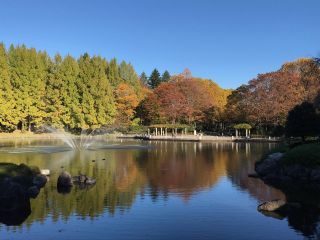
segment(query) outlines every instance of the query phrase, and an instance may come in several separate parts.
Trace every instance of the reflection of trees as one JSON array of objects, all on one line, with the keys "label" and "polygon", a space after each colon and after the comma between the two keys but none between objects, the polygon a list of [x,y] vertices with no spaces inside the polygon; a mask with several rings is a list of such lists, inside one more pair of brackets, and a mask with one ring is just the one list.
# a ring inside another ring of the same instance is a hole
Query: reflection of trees
[{"label": "reflection of trees", "polygon": [[[232,143],[228,146],[226,150],[227,158],[226,166],[228,178],[237,186],[241,189],[247,191],[254,197],[259,201],[263,201],[275,199],[286,199],[282,192],[263,183],[261,180],[248,177],[248,173],[252,173],[255,172],[254,167],[254,163],[261,158],[264,153],[274,146],[270,145],[269,147],[265,144]],[[230,148],[234,150],[230,152]]]},{"label": "reflection of trees", "polygon": [[225,173],[225,168],[226,156],[223,152],[217,151],[209,144],[202,144],[182,142],[156,142],[156,149],[141,153],[138,159],[138,163],[145,173],[148,179],[150,186],[150,192],[153,197],[156,198],[160,191],[164,196],[169,192],[173,192],[183,196],[184,198],[188,198],[193,193],[203,188],[209,187],[215,184]]},{"label": "reflection of trees", "polygon": [[[133,160],[137,154],[133,151],[117,151],[87,151],[80,154],[63,153],[59,153],[50,155],[44,154],[27,154],[19,155],[8,154],[4,156],[4,161],[10,162],[12,158],[15,163],[27,163],[30,165],[35,165],[41,168],[47,168],[51,169],[52,174],[45,188],[43,188],[36,199],[31,200],[31,207],[32,211],[26,222],[27,227],[35,221],[43,221],[50,215],[54,222],[60,219],[67,220],[71,215],[76,215],[82,218],[88,217],[92,219],[103,213],[106,209],[110,214],[114,214],[116,210],[123,211],[130,208],[137,194],[143,187],[145,183],[145,179],[137,167]],[[79,174],[80,172],[97,179],[96,185],[90,188],[84,189],[73,187],[70,194],[63,195],[58,193],[56,185],[58,176],[61,170],[60,166],[62,166],[73,175]],[[106,157],[105,161],[101,160]]]},{"label": "reflection of trees", "polygon": [[[261,182],[247,177],[248,172],[252,172],[254,168],[253,163],[265,150],[266,145],[258,144],[250,145],[230,143],[203,143],[181,142],[151,142],[156,148],[147,150],[111,150],[76,152],[67,152],[51,154],[8,154],[0,153],[3,161],[35,165],[41,168],[49,168],[52,173],[50,180],[37,198],[31,201],[32,212],[25,224],[30,225],[35,221],[42,221],[49,216],[55,221],[59,219],[67,220],[72,215],[92,219],[107,211],[111,214],[129,209],[133,203],[137,194],[142,193],[147,189],[153,199],[157,199],[160,194],[165,198],[170,194],[176,194],[186,199],[200,190],[211,187],[218,182],[221,177],[227,175],[232,182],[258,199],[263,200],[283,197],[281,192],[265,185]],[[57,193],[56,184],[57,179],[62,167],[73,175],[81,173],[97,179],[96,185],[91,188],[81,190],[73,186],[70,194],[64,195]]]},{"label": "reflection of trees", "polygon": [[[265,213],[266,216],[281,219],[287,218],[289,226],[306,236],[314,236],[319,235],[318,230],[318,224],[320,213],[319,207],[318,207],[320,200],[320,195],[315,193],[314,189],[310,190],[306,190],[304,185],[302,188],[297,186],[295,189],[282,189],[282,191],[273,187],[264,184],[261,180],[248,177],[248,173],[254,172],[254,162],[260,158],[268,149],[265,144],[256,144],[252,145],[246,144],[237,144],[237,151],[226,151],[230,155],[227,157],[226,168],[228,178],[241,189],[248,192],[260,202],[275,199],[287,199],[288,202],[301,203],[303,206],[296,208],[291,208],[290,211],[281,213],[272,212]],[[235,144],[231,144],[231,148],[236,148]]]}]

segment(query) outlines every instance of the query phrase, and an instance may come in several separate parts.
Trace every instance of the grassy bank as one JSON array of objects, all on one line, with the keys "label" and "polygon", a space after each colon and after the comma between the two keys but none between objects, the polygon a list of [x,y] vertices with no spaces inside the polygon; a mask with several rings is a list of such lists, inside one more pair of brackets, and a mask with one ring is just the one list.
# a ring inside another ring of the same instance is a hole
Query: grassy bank
[{"label": "grassy bank", "polygon": [[30,179],[31,180],[33,176],[39,173],[40,173],[39,168],[35,167],[30,167],[24,164],[17,165],[12,163],[0,163],[0,183],[4,178],[9,177],[18,177],[22,181],[26,181],[26,183],[28,183]]},{"label": "grassy bank", "polygon": [[288,165],[295,164],[299,164],[308,167],[320,167],[320,143],[311,143],[309,144],[305,144],[297,146],[285,152],[283,157],[282,158],[283,164]]},{"label": "grassy bank", "polygon": [[262,161],[267,158],[270,154],[274,153],[279,152],[284,154],[281,159],[283,165],[289,165],[298,164],[307,167],[320,167],[320,143],[306,143],[304,144],[293,146],[285,145],[275,149],[269,152],[262,157],[261,161]]},{"label": "grassy bank", "polygon": [[[56,134],[54,133],[37,133],[27,132],[23,133],[19,132],[14,132],[12,133],[0,133],[0,140],[4,140],[23,139],[56,139],[58,138]],[[122,133],[113,133],[111,134],[104,134],[103,136],[110,138],[115,138],[121,134]],[[77,138],[81,136],[79,135],[69,133],[65,133],[75,138]],[[103,135],[98,135],[101,136]]]},{"label": "grassy bank", "polygon": [[0,133],[0,139],[11,139],[34,138],[40,138],[47,139],[54,138],[55,136],[55,135],[50,133],[46,133],[36,134],[32,132],[24,132],[26,133],[18,132],[13,132],[11,133]]}]

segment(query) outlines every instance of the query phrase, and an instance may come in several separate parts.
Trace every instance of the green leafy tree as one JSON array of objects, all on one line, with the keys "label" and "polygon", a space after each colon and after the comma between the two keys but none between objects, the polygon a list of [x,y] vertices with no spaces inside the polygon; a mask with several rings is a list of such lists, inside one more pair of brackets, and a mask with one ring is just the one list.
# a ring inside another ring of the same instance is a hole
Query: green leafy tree
[{"label": "green leafy tree", "polygon": [[[139,77],[135,71],[133,67],[130,63],[128,64],[124,61],[122,61],[119,67],[119,74],[121,79],[121,83],[124,83],[129,85],[132,86],[137,96],[140,96],[141,94],[141,86]],[[119,85],[118,83],[117,87]]]},{"label": "green leafy tree", "polygon": [[59,128],[63,126],[61,119],[66,112],[65,106],[63,106],[62,98],[63,86],[64,81],[60,74],[59,70],[62,62],[62,57],[58,54],[54,57],[54,62],[51,62],[49,67],[46,85],[46,102],[47,110],[46,108],[47,116],[46,121],[48,125],[51,125],[55,127]]},{"label": "green leafy tree", "polygon": [[8,57],[6,51],[6,50],[3,44],[0,44],[0,126],[1,128],[6,130],[10,130],[14,129],[16,124],[18,123],[17,118],[17,114],[15,111],[15,102],[13,96],[13,91],[12,86],[10,80],[10,73],[8,61]]},{"label": "green leafy tree", "polygon": [[81,111],[80,100],[80,96],[78,91],[77,84],[79,72],[79,67],[77,61],[69,55],[62,59],[60,55],[57,54],[52,64],[50,69],[46,88],[47,112],[48,113],[47,124],[58,128],[63,127],[69,130],[77,128],[81,128],[84,124],[84,119]]},{"label": "green leafy tree", "polygon": [[161,77],[161,81],[164,82],[168,82],[169,81],[171,77],[170,73],[166,70],[162,75]]},{"label": "green leafy tree", "polygon": [[149,78],[148,84],[150,87],[150,88],[154,89],[161,83],[161,79],[159,71],[156,69],[154,69],[151,74]]},{"label": "green leafy tree", "polygon": [[121,83],[117,61],[115,58],[111,59],[111,60],[106,68],[106,71],[107,77],[110,83],[113,87],[115,87],[120,83]]},{"label": "green leafy tree", "polygon": [[312,103],[306,102],[301,103],[303,104],[298,105],[291,110],[288,115],[286,123],[285,132],[287,137],[301,137],[303,141],[304,141],[306,137],[311,136],[316,136],[320,134],[320,130],[319,126],[320,118],[318,114],[316,112],[314,107]]},{"label": "green leafy tree", "polygon": [[145,72],[142,72],[140,76],[140,81],[143,85],[147,86],[148,84],[148,78]]},{"label": "green leafy tree", "polygon": [[80,103],[82,107],[82,111],[84,116],[84,120],[85,124],[81,128],[96,128],[113,122],[115,113],[115,105],[111,87],[105,73],[105,70],[107,66],[107,62],[100,57],[96,57],[90,58],[89,54],[85,54],[79,58],[79,79],[78,83],[80,96]]},{"label": "green leafy tree", "polygon": [[32,127],[40,126],[43,122],[45,115],[46,117],[44,96],[45,96],[45,81],[47,70],[46,62],[48,58],[47,54],[44,52],[38,52],[34,49],[27,49],[24,45],[14,48],[12,45],[9,50],[9,59],[11,79],[14,90],[14,96],[17,107],[19,121],[22,131],[26,128],[30,131]]},{"label": "green leafy tree", "polygon": [[81,129],[101,127],[113,123],[117,112],[115,101],[115,90],[123,83],[133,90],[138,102],[146,95],[146,89],[142,87],[139,77],[131,64],[124,61],[118,66],[116,59],[112,59],[109,64],[106,60],[100,57],[91,57],[86,53],[77,60],[68,55],[63,59],[58,53],[53,59],[45,52],[23,46],[11,46],[8,50],[0,43],[0,130],[7,131],[18,129],[32,131],[45,124],[72,131],[77,131]]}]

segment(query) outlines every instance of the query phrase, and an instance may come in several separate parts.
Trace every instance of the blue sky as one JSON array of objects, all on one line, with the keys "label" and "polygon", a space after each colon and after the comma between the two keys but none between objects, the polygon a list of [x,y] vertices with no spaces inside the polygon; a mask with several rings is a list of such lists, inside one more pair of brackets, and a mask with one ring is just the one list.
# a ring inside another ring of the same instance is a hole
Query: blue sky
[{"label": "blue sky", "polygon": [[76,57],[85,52],[102,56],[108,59],[115,57],[131,62],[139,73],[145,71],[148,75],[156,66],[161,72],[167,69],[172,74],[182,72],[184,68],[188,67],[194,76],[209,78],[226,88],[235,88],[253,78],[259,73],[277,70],[283,62],[290,61],[300,57],[312,57],[320,54],[320,0],[314,0],[210,0],[130,0],[115,0],[109,1],[85,0],[46,0],[0,0],[0,40],[6,44],[25,44],[29,47],[46,50],[51,56],[58,52],[64,55],[68,53]]}]

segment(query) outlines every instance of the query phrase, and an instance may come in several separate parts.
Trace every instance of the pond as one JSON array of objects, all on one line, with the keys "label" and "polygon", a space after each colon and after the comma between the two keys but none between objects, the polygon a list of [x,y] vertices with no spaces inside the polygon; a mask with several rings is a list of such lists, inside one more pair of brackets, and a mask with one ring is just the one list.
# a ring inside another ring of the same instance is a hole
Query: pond
[{"label": "pond", "polygon": [[[51,170],[51,177],[36,199],[31,199],[31,212],[19,226],[10,226],[0,223],[0,239],[114,239],[255,239],[301,239],[306,238],[317,239],[317,218],[309,222],[303,215],[300,220],[266,216],[257,211],[257,204],[267,200],[287,198],[282,192],[266,185],[258,179],[248,178],[248,173],[254,172],[254,162],[268,151],[276,147],[275,143],[239,143],[187,142],[119,140],[115,141],[107,140],[103,144],[116,147],[102,147],[80,151],[70,151],[63,146],[59,152],[56,147],[63,144],[56,140],[30,140],[26,141],[0,142],[0,162],[23,163]],[[96,185],[85,189],[74,186],[70,193],[62,194],[57,191],[57,178],[63,169],[74,175],[85,174],[96,179]],[[34,149],[43,149],[35,152]]]}]

